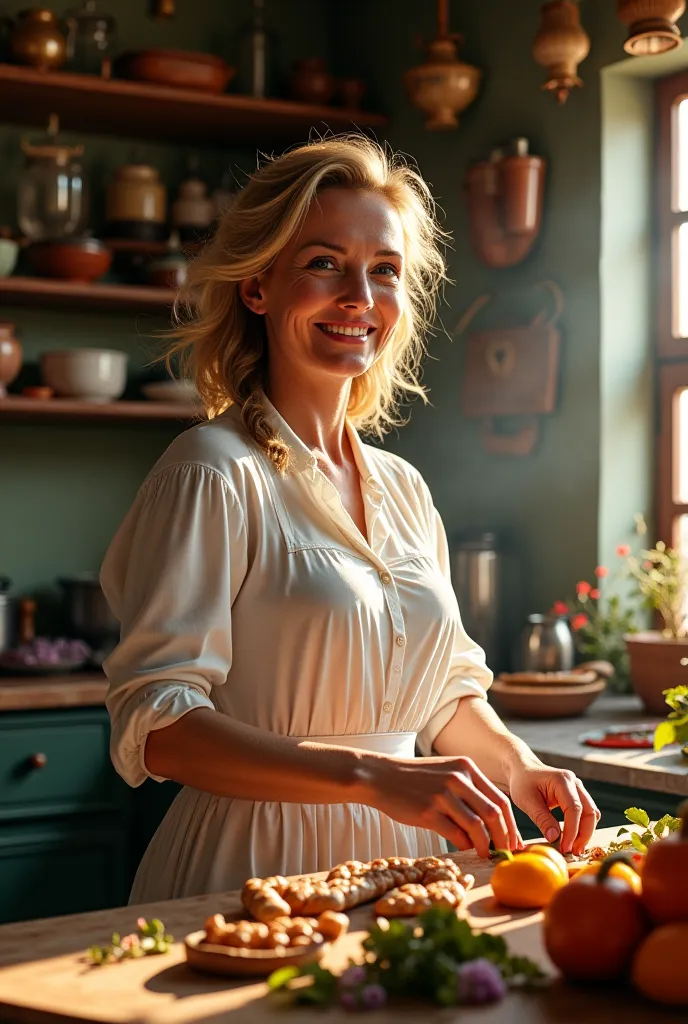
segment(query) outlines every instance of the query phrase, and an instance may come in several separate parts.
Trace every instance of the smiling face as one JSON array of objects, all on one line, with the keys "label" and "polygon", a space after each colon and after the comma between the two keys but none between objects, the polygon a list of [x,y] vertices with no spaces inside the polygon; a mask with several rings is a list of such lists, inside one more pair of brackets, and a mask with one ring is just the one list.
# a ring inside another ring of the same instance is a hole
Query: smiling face
[{"label": "smiling face", "polygon": [[350,380],[366,372],[390,337],[402,314],[404,239],[400,217],[387,198],[368,192],[336,187],[323,190],[312,205],[299,233],[293,237],[264,275],[241,282],[241,296],[248,307],[264,317],[269,347],[270,378],[283,374],[325,383],[324,377]]}]

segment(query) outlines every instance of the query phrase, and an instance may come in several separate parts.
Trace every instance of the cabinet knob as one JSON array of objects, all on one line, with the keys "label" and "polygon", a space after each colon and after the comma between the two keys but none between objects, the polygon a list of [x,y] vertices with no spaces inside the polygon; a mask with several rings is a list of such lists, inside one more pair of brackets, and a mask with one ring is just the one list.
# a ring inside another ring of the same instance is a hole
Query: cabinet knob
[{"label": "cabinet knob", "polygon": [[30,759],[31,766],[37,769],[42,768],[47,764],[47,757],[45,753],[39,752],[33,754]]}]

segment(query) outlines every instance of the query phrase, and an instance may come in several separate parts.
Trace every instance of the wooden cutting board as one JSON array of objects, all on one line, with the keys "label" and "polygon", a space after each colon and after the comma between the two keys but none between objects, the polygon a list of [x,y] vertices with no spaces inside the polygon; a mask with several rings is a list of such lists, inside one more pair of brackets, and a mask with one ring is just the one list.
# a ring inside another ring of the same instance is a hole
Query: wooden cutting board
[{"label": "wooden cutting board", "polygon": [[[300,1009],[277,1011],[270,1002],[264,982],[238,982],[196,974],[186,966],[183,942],[177,942],[169,954],[95,968],[82,961],[87,946],[106,943],[114,930],[124,933],[134,930],[137,917],[160,917],[177,940],[200,927],[211,912],[234,913],[240,909],[238,894],[228,893],[0,926],[0,1019],[23,1024],[65,1024],[69,1022],[104,1024],[261,1024],[265,1022],[288,1024],[314,1024],[318,1011]],[[401,1019],[426,1023],[430,1014],[441,1024],[457,1019],[484,1024],[581,1024],[606,1024],[622,1017],[625,1024],[686,1020],[686,1011],[674,1013],[643,1003],[637,996],[616,990],[576,989],[557,981],[546,991],[538,994],[511,994],[500,1004],[487,1008],[442,1010],[422,1005],[388,1009],[363,1017],[381,1024],[391,1024]],[[494,903],[488,881],[492,867],[472,853],[454,855],[464,870],[476,875],[477,886],[470,894],[469,917],[473,925],[504,935],[512,952],[532,957],[551,974],[556,974],[543,949],[540,913],[506,911]],[[332,946],[324,963],[337,968],[345,966],[349,957],[356,957],[372,915],[370,905],[351,912],[352,932]],[[327,1021],[352,1021],[351,1015],[337,1009],[328,1012]],[[604,843],[613,839],[615,828],[600,831],[594,841]]]}]

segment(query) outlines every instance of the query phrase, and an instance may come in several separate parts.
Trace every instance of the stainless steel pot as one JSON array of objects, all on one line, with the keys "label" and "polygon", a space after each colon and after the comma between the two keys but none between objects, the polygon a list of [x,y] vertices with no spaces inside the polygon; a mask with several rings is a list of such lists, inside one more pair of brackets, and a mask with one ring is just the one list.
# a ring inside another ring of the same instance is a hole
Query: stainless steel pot
[{"label": "stainless steel pot", "polygon": [[112,614],[100,586],[98,575],[91,573],[84,573],[73,576],[60,578],[58,582],[65,592],[70,629],[74,636],[84,639],[93,646],[97,647],[119,638],[119,623]]},{"label": "stainless steel pot", "polygon": [[528,617],[528,622],[522,633],[519,671],[546,672],[569,671],[574,667],[575,651],[573,636],[566,619],[550,615],[533,614]]},{"label": "stainless steel pot", "polygon": [[16,603],[9,593],[11,582],[9,578],[0,576],[0,651],[8,650],[16,646],[17,636],[17,614]]}]

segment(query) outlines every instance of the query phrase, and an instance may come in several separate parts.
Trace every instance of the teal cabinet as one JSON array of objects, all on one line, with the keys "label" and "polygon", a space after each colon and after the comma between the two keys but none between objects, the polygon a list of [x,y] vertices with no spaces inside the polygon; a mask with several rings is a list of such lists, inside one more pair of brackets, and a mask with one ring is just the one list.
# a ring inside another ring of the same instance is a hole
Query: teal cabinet
[{"label": "teal cabinet", "polygon": [[46,712],[13,712],[0,714],[0,923],[125,905],[140,852],[135,841],[132,791],[115,772],[109,757],[109,719],[105,708],[80,708]]}]

